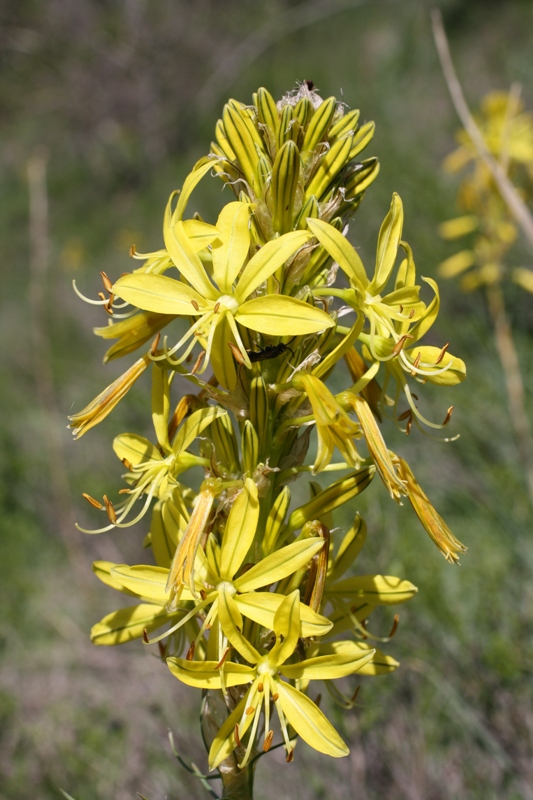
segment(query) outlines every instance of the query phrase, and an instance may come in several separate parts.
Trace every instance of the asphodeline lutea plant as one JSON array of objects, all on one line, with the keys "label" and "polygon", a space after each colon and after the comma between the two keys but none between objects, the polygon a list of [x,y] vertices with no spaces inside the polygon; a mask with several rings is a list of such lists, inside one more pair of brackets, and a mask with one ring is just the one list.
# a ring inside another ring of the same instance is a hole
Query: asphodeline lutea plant
[{"label": "asphodeline lutea plant", "polygon": [[[332,757],[346,756],[349,748],[318,705],[313,681],[323,681],[335,703],[353,708],[359,679],[391,673],[399,663],[377,647],[396,632],[397,615],[387,636],[368,621],[374,609],[407,602],[417,590],[405,577],[362,573],[356,563],[368,531],[357,509],[357,498],[378,475],[395,502],[407,497],[431,538],[451,563],[465,550],[430,503],[404,459],[388,449],[378,423],[387,416],[403,430],[441,428],[449,423],[451,408],[437,424],[423,416],[411,384],[455,385],[465,377],[465,364],[442,347],[420,343],[439,310],[438,286],[429,278],[420,286],[410,246],[402,239],[403,208],[395,194],[378,236],[375,266],[370,276],[355,248],[347,241],[348,222],[379,170],[377,158],[358,159],[375,129],[332,97],[325,100],[306,82],[276,103],[266,89],[259,89],[250,105],[229,100],[216,127],[216,141],[168,201],[163,221],[163,248],[143,255],[132,249],[141,266],[113,282],[106,274],[100,303],[110,319],[94,332],[114,341],[106,361],[149,347],[135,363],[71,421],[77,438],[106,416],[146,370],[151,370],[153,439],[127,432],[116,437],[113,449],[126,470],[121,502],[84,496],[106,519],[92,533],[133,525],[150,512],[144,546],[151,549],[151,563],[130,565],[99,561],[93,567],[100,580],[129,597],[129,604],[107,615],[91,630],[94,644],[113,645],[137,639],[154,646],[176,680],[202,691],[201,725],[210,770],[218,770],[225,798],[252,798],[254,769],[260,755],[281,746],[291,762],[298,740]],[[211,173],[225,182],[230,197],[213,224],[187,211],[194,187]],[[291,483],[304,474],[337,473],[331,482],[309,484],[310,497],[291,504]]]},{"label": "asphodeline lutea plant", "polygon": [[[533,269],[522,265],[516,267],[518,255],[512,250],[519,238],[520,229],[513,209],[509,207],[491,170],[465,130],[458,132],[459,147],[446,158],[443,166],[449,173],[462,172],[462,179],[458,190],[457,205],[464,214],[441,224],[440,231],[443,238],[453,240],[466,238],[468,245],[445,260],[439,267],[439,274],[446,278],[460,277],[460,287],[467,292],[484,289],[506,386],[510,420],[514,430],[518,453],[529,490],[530,502],[533,506],[533,438],[525,403],[525,390],[511,324],[507,313],[506,284],[512,282],[533,293]],[[488,151],[492,155],[524,201],[530,201],[533,195],[533,115],[523,109],[517,86],[508,93],[492,92],[485,97],[476,121]]]}]

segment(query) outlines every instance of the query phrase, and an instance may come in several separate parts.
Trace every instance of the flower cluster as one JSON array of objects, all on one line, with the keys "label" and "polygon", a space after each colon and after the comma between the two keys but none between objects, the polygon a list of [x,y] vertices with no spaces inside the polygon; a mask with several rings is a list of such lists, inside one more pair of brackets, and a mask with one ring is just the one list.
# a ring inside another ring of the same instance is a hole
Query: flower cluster
[{"label": "flower cluster", "polygon": [[[464,212],[462,216],[443,222],[439,229],[443,238],[453,240],[469,236],[469,246],[446,259],[440,266],[440,274],[447,278],[461,276],[461,288],[466,291],[499,284],[506,276],[505,261],[506,255],[518,238],[518,229],[516,221],[502,196],[490,170],[471,141],[466,131],[460,130],[458,136],[459,147],[446,158],[443,168],[450,173],[464,172],[458,194],[458,206]],[[501,165],[522,196],[530,199],[533,193],[533,115],[525,111],[515,90],[509,93],[491,92],[485,97],[477,120],[479,129],[489,152]],[[533,272],[527,268],[517,267],[511,272],[513,281],[533,293]]]},{"label": "flower cluster", "polygon": [[[375,608],[406,602],[417,590],[408,580],[386,575],[362,575],[353,567],[366,539],[366,525],[354,508],[349,530],[333,528],[336,509],[356,507],[356,498],[378,474],[394,501],[407,497],[428,533],[451,563],[464,550],[431,504],[405,461],[387,448],[378,422],[390,415],[403,430],[446,425],[428,421],[420,412],[409,382],[453,385],[465,378],[465,364],[442,347],[419,344],[438,314],[439,297],[436,282],[425,278],[432,296],[423,300],[410,247],[402,239],[403,209],[396,194],[380,230],[372,278],[346,237],[348,220],[379,171],[377,159],[356,160],[373,135],[374,123],[359,124],[359,111],[348,111],[333,98],[325,100],[306,82],[277,104],[265,89],[259,89],[250,107],[232,100],[225,107],[210,154],[196,164],[177,197],[171,196],[164,216],[164,249],[140,256],[144,264],[113,282],[103,275],[107,296],[100,301],[111,315],[108,326],[96,329],[97,335],[116,340],[106,358],[125,356],[155,338],[143,358],[71,421],[78,437],[110,412],[142,372],[151,367],[154,442],[131,432],[116,437],[113,448],[126,470],[123,502],[86,498],[106,515],[106,523],[94,533],[135,523],[150,509],[151,520],[146,542],[155,563],[132,566],[99,561],[93,566],[100,580],[137,601],[106,616],[91,632],[95,644],[111,645],[137,639],[156,644],[171,673],[180,681],[222,699],[223,719],[204,728],[211,769],[220,768],[225,781],[274,745],[276,713],[282,744],[290,761],[298,737],[333,758],[347,755],[348,747],[310,695],[310,681],[325,680],[332,697],[347,708],[354,703],[332,683],[338,679],[391,673],[399,664],[374,644],[388,640],[367,623]],[[212,171],[236,192],[212,224],[196,216],[184,218],[194,186]],[[326,488],[311,481],[309,499],[292,509],[290,484],[302,473],[341,472]],[[327,381],[335,369],[349,378],[343,390],[334,394]],[[191,393],[176,398],[173,385],[177,374],[191,383]],[[313,429],[318,436],[315,457],[305,463]],[[202,713],[214,718],[212,699]],[[339,320],[352,315],[350,326]]]}]

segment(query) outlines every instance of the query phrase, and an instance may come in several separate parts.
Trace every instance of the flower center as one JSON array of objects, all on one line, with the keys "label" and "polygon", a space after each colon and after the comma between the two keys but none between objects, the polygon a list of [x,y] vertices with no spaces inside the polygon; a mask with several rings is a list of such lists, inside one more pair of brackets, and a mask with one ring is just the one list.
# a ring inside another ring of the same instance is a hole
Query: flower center
[{"label": "flower center", "polygon": [[257,666],[257,674],[262,676],[267,675],[271,677],[275,677],[278,671],[277,667],[273,665],[269,662],[268,658],[267,658]]},{"label": "flower center", "polygon": [[216,590],[220,592],[225,588],[228,594],[232,596],[238,593],[233,584],[229,581],[225,580],[216,585]]},{"label": "flower center", "polygon": [[233,296],[229,295],[223,295],[219,297],[217,302],[220,303],[220,306],[231,312],[235,311],[238,307],[238,301]]}]

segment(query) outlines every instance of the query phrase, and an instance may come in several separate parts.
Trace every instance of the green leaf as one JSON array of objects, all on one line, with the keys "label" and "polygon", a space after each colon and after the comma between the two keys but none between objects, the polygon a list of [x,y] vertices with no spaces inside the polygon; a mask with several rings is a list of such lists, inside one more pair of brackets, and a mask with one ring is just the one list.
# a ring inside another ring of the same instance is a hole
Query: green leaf
[{"label": "green leaf", "polygon": [[222,541],[220,563],[220,576],[222,580],[232,580],[242,564],[253,542],[259,517],[259,505],[257,488],[253,480],[247,477],[243,488],[233,502],[226,524]]},{"label": "green leaf", "polygon": [[233,582],[239,592],[248,592],[276,582],[292,574],[305,566],[322,547],[324,543],[324,539],[307,539],[294,542],[267,556]]},{"label": "green leaf", "polygon": [[310,234],[306,231],[293,231],[268,242],[253,256],[244,269],[236,287],[235,294],[236,299],[241,303],[279,268],[301,247],[309,240]]},{"label": "green leaf", "polygon": [[290,724],[306,743],[318,751],[333,757],[342,757],[349,754],[349,749],[331,724],[317,706],[305,695],[284,681],[276,681],[275,685],[281,707]]},{"label": "green leaf", "polygon": [[258,332],[277,336],[304,335],[321,331],[334,326],[334,321],[327,313],[307,303],[285,295],[265,295],[248,301],[239,307],[235,314],[235,319],[242,325]]},{"label": "green leaf", "polygon": [[307,220],[309,229],[329,254],[340,266],[352,282],[360,291],[364,291],[369,283],[364,266],[358,254],[345,237],[332,225],[322,220],[315,220],[310,218]]},{"label": "green leaf", "polygon": [[217,227],[220,232],[221,246],[212,248],[212,252],[214,275],[217,284],[222,292],[231,293],[233,283],[240,271],[248,255],[250,246],[250,238],[249,223],[251,208],[250,204],[238,202],[232,202],[224,206],[217,220]]},{"label": "green leaf", "polygon": [[[142,273],[131,273],[120,278],[113,286],[113,292],[127,302],[143,310],[165,314],[192,316],[204,314],[208,309],[204,299],[195,289],[181,281],[173,279],[167,276]],[[200,310],[193,306],[193,301],[198,306]]]}]

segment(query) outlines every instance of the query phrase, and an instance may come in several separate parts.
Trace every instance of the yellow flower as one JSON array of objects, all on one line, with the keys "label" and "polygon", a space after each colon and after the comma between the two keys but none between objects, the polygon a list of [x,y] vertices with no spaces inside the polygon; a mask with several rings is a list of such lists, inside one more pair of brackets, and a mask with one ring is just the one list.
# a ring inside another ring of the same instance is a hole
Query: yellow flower
[{"label": "yellow flower", "polygon": [[[165,242],[169,255],[185,280],[177,280],[164,275],[137,272],[120,278],[113,286],[112,292],[134,306],[146,311],[198,318],[184,336],[160,358],[174,365],[181,364],[192,351],[198,338],[205,344],[205,358],[197,373],[204,372],[213,354],[212,364],[218,381],[227,388],[233,389],[236,379],[234,362],[228,343],[233,344],[240,352],[244,364],[251,369],[251,363],[237,325],[265,334],[280,336],[302,335],[317,332],[333,326],[333,321],[324,311],[287,295],[270,293],[253,296],[311,236],[305,231],[289,232],[265,244],[249,259],[250,242],[249,219],[251,205],[239,202],[231,203],[224,207],[217,221],[218,245],[212,247],[213,283],[209,278],[200,256],[191,246],[182,221],[174,219],[169,201],[165,217]],[[183,353],[177,360],[170,357],[186,345]]]}]

